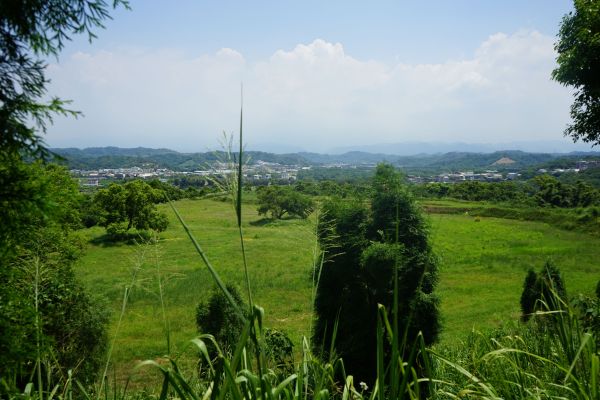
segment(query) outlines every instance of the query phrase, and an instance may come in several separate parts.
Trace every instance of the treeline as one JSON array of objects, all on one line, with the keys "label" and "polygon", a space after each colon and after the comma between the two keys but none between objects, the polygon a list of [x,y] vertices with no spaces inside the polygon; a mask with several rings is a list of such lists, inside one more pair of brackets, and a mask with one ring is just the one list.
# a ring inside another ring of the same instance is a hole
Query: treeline
[{"label": "treeline", "polygon": [[568,208],[583,208],[593,206],[600,206],[600,191],[588,183],[582,181],[578,181],[572,184],[562,182],[551,175],[540,175],[530,180],[523,182],[486,182],[470,181],[450,184],[442,183],[432,183],[414,186],[413,190],[417,196],[425,198],[449,198],[472,201],[505,202],[527,206],[534,206]]}]

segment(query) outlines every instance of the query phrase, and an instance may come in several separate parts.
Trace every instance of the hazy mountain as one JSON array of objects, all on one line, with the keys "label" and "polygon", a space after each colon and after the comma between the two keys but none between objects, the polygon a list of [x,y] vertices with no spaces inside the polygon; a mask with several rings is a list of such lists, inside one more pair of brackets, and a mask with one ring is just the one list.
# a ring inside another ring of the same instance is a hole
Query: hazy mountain
[{"label": "hazy mountain", "polygon": [[520,141],[500,143],[474,143],[452,142],[447,143],[441,142],[437,143],[423,142],[384,143],[356,146],[345,146],[333,148],[327,153],[334,154],[341,154],[353,151],[358,151],[372,153],[380,153],[398,155],[435,154],[454,152],[485,153],[490,153],[505,150],[518,150],[533,153],[565,153],[578,151],[587,152],[595,150],[589,144],[581,143],[573,143],[569,141],[552,140],[548,141]]}]

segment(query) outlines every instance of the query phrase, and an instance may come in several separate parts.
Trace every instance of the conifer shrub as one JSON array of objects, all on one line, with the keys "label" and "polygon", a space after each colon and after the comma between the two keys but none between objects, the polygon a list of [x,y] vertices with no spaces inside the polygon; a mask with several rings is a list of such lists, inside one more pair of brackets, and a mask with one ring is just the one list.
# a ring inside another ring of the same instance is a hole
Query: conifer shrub
[{"label": "conifer shrub", "polygon": [[[231,355],[239,338],[244,326],[244,322],[238,314],[225,295],[219,288],[214,288],[208,299],[198,304],[196,312],[196,322],[199,332],[213,335],[224,353]],[[236,302],[243,310],[247,309],[238,290],[235,286],[228,284],[226,288]],[[210,347],[211,356],[216,356],[215,349]]]},{"label": "conifer shrub", "polygon": [[[406,332],[406,344],[413,343],[421,331],[426,344],[434,343],[440,331],[438,299],[434,292],[437,279],[437,260],[433,255],[429,243],[427,226],[420,210],[402,183],[401,177],[391,165],[380,164],[371,184],[370,206],[359,199],[334,199],[325,201],[318,231],[321,245],[325,250],[325,258],[317,288],[315,303],[316,318],[313,335],[313,342],[316,352],[326,359],[337,355],[343,359],[346,373],[354,376],[356,380],[373,383],[377,369],[376,332],[378,303],[385,306],[391,321],[393,308],[394,276],[397,272],[399,332]],[[410,352],[410,346],[406,346],[405,352]]]},{"label": "conifer shrub", "polygon": [[537,311],[550,311],[562,309],[567,299],[566,289],[559,268],[549,261],[547,261],[538,274],[530,269],[525,279],[521,300],[522,320],[526,321],[530,319],[531,315]]},{"label": "conifer shrub", "polygon": [[535,308],[535,304],[539,296],[536,288],[538,276],[534,270],[530,269],[527,274],[524,283],[520,301],[522,314],[521,319],[526,322],[529,319]]}]

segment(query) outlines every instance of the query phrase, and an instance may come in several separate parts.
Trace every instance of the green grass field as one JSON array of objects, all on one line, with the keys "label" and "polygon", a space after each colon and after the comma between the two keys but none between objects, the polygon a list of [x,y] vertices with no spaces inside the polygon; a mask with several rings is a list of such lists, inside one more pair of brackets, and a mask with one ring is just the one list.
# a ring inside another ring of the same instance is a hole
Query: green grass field
[{"label": "green grass field", "polygon": [[[521,288],[527,269],[538,269],[550,258],[561,268],[569,293],[583,292],[591,294],[600,276],[597,257],[600,239],[581,233],[560,230],[544,223],[492,218],[477,218],[462,214],[430,214],[430,219],[434,249],[441,259],[439,289],[444,329],[442,343],[457,342],[472,329],[492,328],[506,321],[518,319]],[[111,334],[115,334],[125,287],[134,284],[115,347],[113,359],[119,376],[124,376],[140,360],[159,358],[168,353],[163,314],[159,293],[159,276],[163,287],[166,317],[171,337],[171,355],[178,355],[185,351],[191,338],[196,335],[195,310],[198,303],[207,297],[213,285],[210,275],[202,263],[171,210],[163,205],[171,220],[168,230],[162,233],[158,245],[111,244],[100,241],[104,229],[94,228],[83,231],[89,242],[87,252],[78,265],[77,272],[92,292],[106,299],[113,311]],[[257,214],[252,204],[244,208],[244,229],[248,262],[255,302],[265,309],[265,325],[286,331],[298,347],[303,335],[309,336],[312,313],[312,270],[314,245],[314,221],[288,220],[265,223]],[[224,281],[235,284],[245,293],[240,247],[234,212],[230,203],[211,200],[184,200],[175,204]],[[196,354],[188,351],[186,358],[192,363]]]}]

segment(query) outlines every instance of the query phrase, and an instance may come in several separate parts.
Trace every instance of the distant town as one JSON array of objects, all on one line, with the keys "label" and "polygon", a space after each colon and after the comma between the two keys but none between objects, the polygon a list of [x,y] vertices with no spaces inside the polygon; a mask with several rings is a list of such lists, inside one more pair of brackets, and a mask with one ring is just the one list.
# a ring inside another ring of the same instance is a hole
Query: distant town
[{"label": "distant town", "polygon": [[[90,187],[102,186],[103,182],[131,179],[156,179],[165,182],[178,177],[194,176],[207,178],[207,185],[211,177],[225,176],[234,173],[231,165],[223,162],[215,162],[205,169],[190,171],[176,171],[166,168],[159,168],[148,165],[136,166],[125,168],[105,168],[90,170],[70,169],[71,175],[79,179],[81,185]],[[252,164],[244,166],[244,178],[249,184],[264,185],[271,182],[286,183],[297,181],[299,171],[308,171],[314,168],[333,169],[374,169],[377,163],[365,163],[355,164],[339,162],[313,166],[287,165],[259,160]],[[482,172],[464,171],[459,171],[434,175],[407,175],[407,181],[417,184],[437,182],[442,183],[450,183],[470,181],[490,182],[511,181],[519,180],[522,174],[517,171],[501,171],[490,169]],[[600,160],[581,160],[576,162],[574,168],[537,169],[536,174],[549,174],[557,176],[566,173],[576,173],[593,168],[600,168]],[[491,165],[506,167],[515,162],[509,158],[503,157]]]}]

